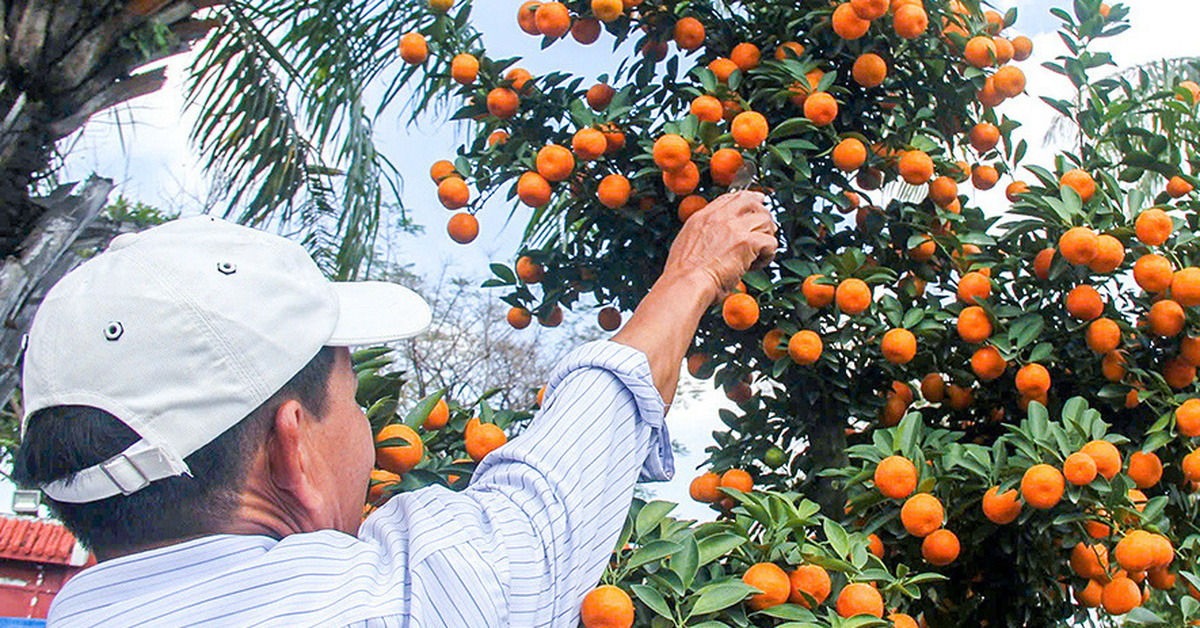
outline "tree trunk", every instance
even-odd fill
[[[20,256],[7,258],[0,267],[0,311],[5,324],[0,332],[0,399],[7,399],[17,384],[20,375],[17,364],[27,332],[37,308],[47,291],[64,275],[83,259],[70,249],[96,218],[105,205],[114,183],[110,180],[93,177],[84,183],[63,185],[45,199],[32,201],[40,206],[40,216],[25,242]],[[107,239],[112,235],[105,233],[101,237]]]
[[[0,0],[0,131],[0,259],[16,254],[36,226],[46,205],[31,200],[32,189],[49,168],[55,142],[77,131],[95,113],[160,89],[167,78],[163,68],[135,75],[136,68],[186,50],[190,43],[206,35],[213,22],[190,18],[197,9],[220,3],[212,0]],[[146,53],[143,46],[132,45],[137,34],[144,41],[151,38],[150,26],[164,26],[173,34],[166,46]]]
[[[831,420],[830,417],[821,417],[814,425],[809,437],[813,439],[810,449],[814,462],[813,468],[815,473],[825,469],[843,467],[848,462],[845,453],[846,442],[844,430],[844,422]],[[822,513],[831,518],[840,519],[844,516],[845,497],[841,488],[835,485],[835,479],[824,477],[814,477],[812,498],[820,505]]]
[[[815,402],[810,411],[814,415],[808,435],[810,442],[809,453],[813,461],[812,470],[813,476],[811,497],[818,503],[823,514],[838,521],[844,516],[845,497],[844,492],[836,483],[836,479],[816,476],[821,470],[844,467],[848,461],[845,451],[847,446],[845,430],[847,417],[828,411],[831,404],[826,403],[822,394]]]

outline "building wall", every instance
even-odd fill
[[[82,568],[77,567],[4,559],[0,559],[0,617],[45,618],[54,595],[60,590],[67,580]]]

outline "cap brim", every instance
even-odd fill
[[[339,316],[331,337],[326,344],[330,346],[354,346],[387,342],[411,337],[420,334],[429,327],[432,317],[430,306],[423,298],[413,291],[393,283],[373,281],[332,283],[333,288],[339,302]]]

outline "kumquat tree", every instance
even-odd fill
[[[608,39],[633,43],[633,58],[612,54],[613,71],[594,86],[564,72],[532,77],[516,59],[489,55],[471,32],[469,3],[444,0],[401,41],[403,59],[424,69],[423,90],[453,90],[463,103],[454,117],[472,123],[473,140],[430,170],[456,242],[472,242],[484,201],[502,193],[529,223],[513,267],[492,266],[513,326],[557,325],[572,307],[599,302],[601,328],[615,330],[659,274],[673,236],[685,220],[703,220],[708,200],[745,186],[764,192],[780,226],[781,250],[770,267],[754,272],[704,320],[687,365],[694,376],[713,379],[734,401],[691,496],[714,507],[716,522],[676,521],[667,502],[635,503],[604,583],[582,602],[583,626],[985,626],[1184,625],[1200,621],[1200,533],[1195,490],[1199,481],[1200,252],[1196,245],[1200,85],[1177,78],[1112,72],[1113,59],[1094,45],[1127,29],[1128,8],[1089,0],[1054,10],[1067,53],[1044,65],[1077,89],[1074,100],[1038,99],[1023,93],[1031,40],[1009,35],[1017,12],[1001,14],[974,0],[882,0],[758,2],[703,0],[584,0],[514,3],[515,20],[546,48]],[[370,374],[359,397],[377,423],[380,468],[371,500],[434,482],[461,488],[473,464],[530,415],[428,396],[396,424],[396,382]],[[1026,144],[1012,140],[1019,123],[996,108],[1014,98],[1055,109],[1077,133],[1073,146],[1047,163],[1026,163]],[[965,191],[999,186],[1004,178],[1009,205],[983,211]],[[384,366],[386,355],[361,355],[364,373]]]

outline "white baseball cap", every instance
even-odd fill
[[[93,406],[117,417],[141,437],[126,450],[102,463],[41,487],[47,496],[61,502],[89,502],[139,490],[155,480],[190,473],[184,459],[243,419],[281,388],[325,346],[352,346],[403,339],[424,331],[432,321],[429,305],[413,291],[387,282],[328,282],[304,248],[289,239],[206,216],[176,220],[140,233],[120,235],[103,252],[68,274],[48,292],[31,325],[23,364],[24,430],[29,416],[39,409],[63,405]]]

